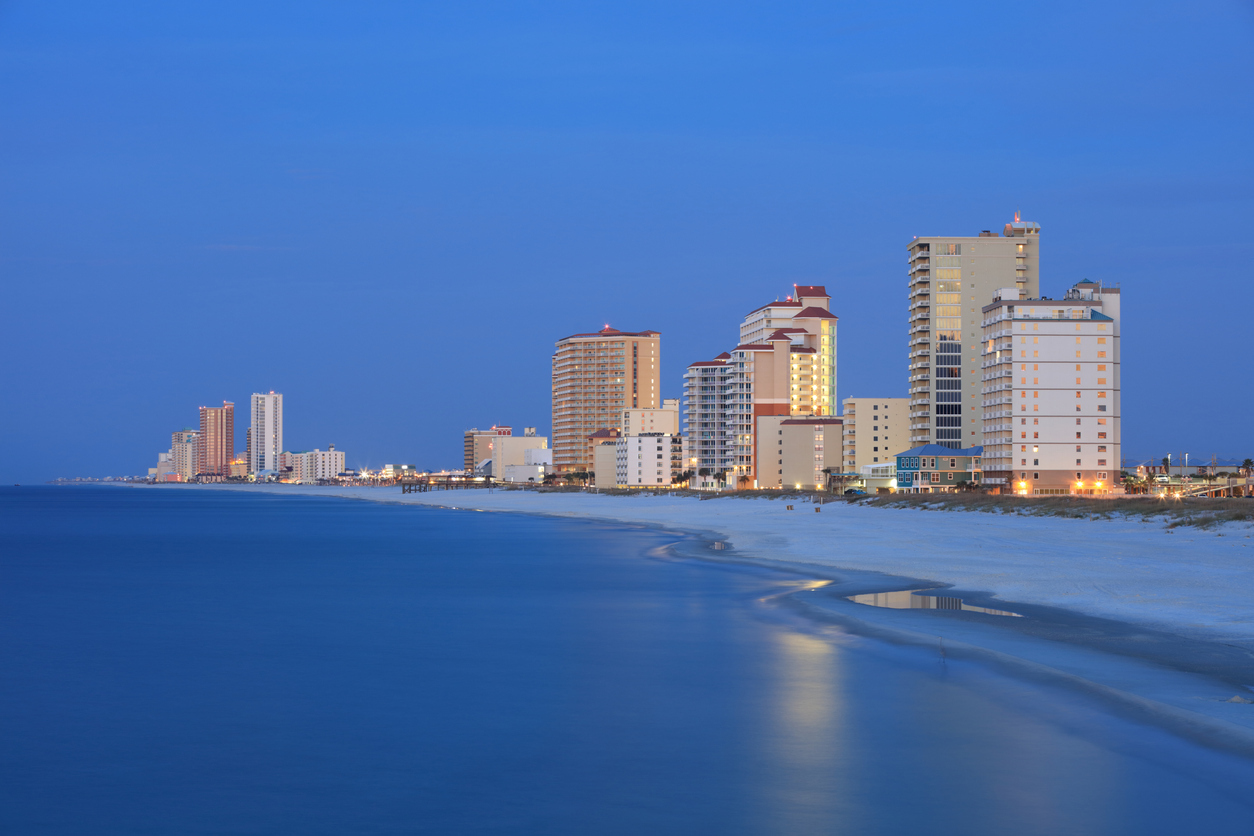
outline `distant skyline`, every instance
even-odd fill
[[[565,4],[303,3],[47,4],[0,3],[0,263],[7,317],[0,334],[6,446],[0,482],[143,473],[202,405],[246,404],[252,392],[284,392],[285,445],[294,450],[337,444],[353,468],[395,462],[457,467],[464,429],[502,423],[550,434],[549,359],[559,338],[604,327],[661,331],[661,398],[679,398],[683,367],[732,345],[743,314],[800,284],[825,284],[839,320],[838,398],[905,396],[906,248],[912,237],[997,231],[1016,212],[1041,225],[1041,293],[1055,297],[1080,278],[1120,284],[1123,294],[1123,428],[1125,456],[1254,456],[1248,364],[1254,171],[1251,161],[1254,6],[1248,3],[1103,5],[1037,5],[639,3],[617,9]],[[235,449],[244,450],[245,415],[239,415]]]

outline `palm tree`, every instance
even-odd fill
[[[1244,473],[1244,475],[1248,477],[1254,470],[1254,459],[1246,458],[1242,463],[1241,467]]]
[[[832,488],[832,467],[824,467],[821,472],[825,475],[825,488],[830,491]]]
[[[742,473],[738,481],[739,485],[742,490],[746,489],[746,485],[751,481],[749,475],[746,473]]]

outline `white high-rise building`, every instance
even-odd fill
[[[267,394],[254,393],[251,397],[251,424],[248,435],[248,471],[255,474],[264,471],[279,471],[279,455],[283,450],[283,395],[271,391]]]
[[[1068,289],[1062,299],[1028,298],[1017,288],[1000,289],[991,305],[984,306],[982,368],[983,466],[986,484],[1023,495],[1103,494],[1121,490],[1120,290],[1085,281]]]

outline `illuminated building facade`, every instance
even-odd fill
[[[595,471],[593,433],[606,429],[620,430],[625,410],[658,408],[660,395],[660,333],[655,331],[624,332],[608,327],[599,332],[572,335],[558,341],[552,359],[552,442],[554,471],[562,473]]]
[[[234,445],[234,403],[225,401],[223,407],[199,407],[200,425],[197,446],[197,476],[230,476],[230,465],[235,456]]]
[[[769,303],[747,314],[740,326],[741,344],[711,360],[690,364],[685,374],[685,423],[688,436],[687,467],[699,472],[693,487],[756,487],[755,427],[762,416],[834,416],[836,412],[836,367],[837,317],[830,312],[830,298],[823,286],[795,286],[794,294],[782,302]]]
[[[1101,494],[1121,491],[1120,290],[1085,281],[1070,287],[1061,300],[1025,297],[1015,288],[998,290],[993,303],[983,307],[982,408],[985,482],[1024,495]]]

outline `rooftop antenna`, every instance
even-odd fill
[[[1014,222],[1018,224],[1021,220],[1020,212],[1017,208],[1014,214]]]

